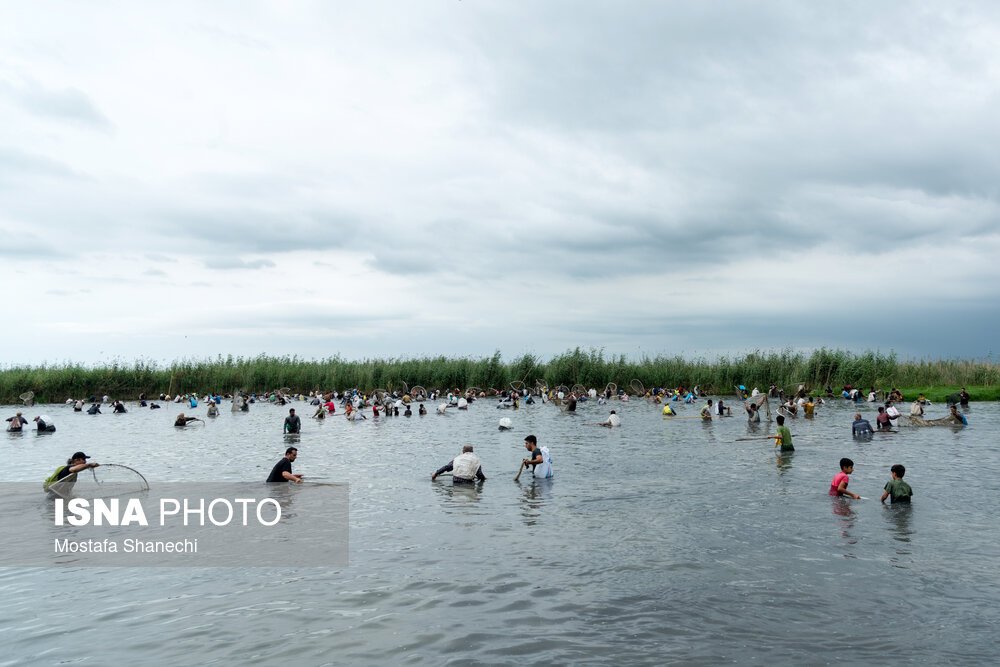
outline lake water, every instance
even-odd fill
[[[996,445],[1000,415],[997,404],[972,404],[968,427],[906,428],[859,443],[849,437],[854,405],[831,399],[812,419],[790,421],[797,451],[782,457],[768,440],[735,442],[737,438],[774,432],[773,422],[751,430],[742,416],[722,420],[662,419],[659,406],[643,401],[581,404],[575,415],[545,404],[499,411],[492,400],[476,401],[468,411],[393,418],[351,424],[338,415],[321,423],[305,418],[294,471],[350,485],[350,565],[337,568],[0,568],[0,637],[5,648],[0,663],[318,664],[885,664],[893,662],[980,664],[995,662],[1000,593],[1000,522],[994,509],[1000,466]],[[0,481],[39,482],[77,449],[102,462],[126,464],[143,472],[153,486],[166,482],[250,482],[263,480],[288,444],[281,433],[286,407],[255,404],[248,413],[223,412],[203,426],[172,427],[176,413],[205,414],[173,403],[155,411],[130,406],[127,414],[86,415],[62,406],[19,408],[31,415],[48,413],[59,428],[53,435],[2,434],[7,462]],[[488,479],[478,490],[430,480],[429,474],[459,453],[463,444],[474,444]],[[514,479],[529,432],[550,448],[556,474],[552,480]],[[912,507],[882,505],[878,501],[893,463],[903,463],[915,495]],[[826,491],[844,455],[857,463],[849,488],[869,500],[832,499]],[[5,540],[14,540],[39,513],[3,517]],[[583,425],[606,417],[611,408],[623,417],[618,430]],[[513,432],[497,431],[500,417],[513,418]],[[944,416],[943,405],[932,405],[927,417]],[[295,403],[304,418],[314,411],[305,403]]]

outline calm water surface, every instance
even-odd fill
[[[339,415],[322,422],[304,419],[295,472],[350,484],[350,566],[343,568],[0,568],[2,665],[31,663],[300,664],[670,664],[995,663],[1000,570],[997,517],[993,509],[1000,473],[998,405],[972,404],[969,428],[909,428],[860,444],[849,437],[854,406],[836,400],[791,423],[797,451],[780,457],[769,440],[736,442],[736,438],[773,433],[774,423],[751,430],[743,419],[664,421],[653,403],[583,404],[575,416],[543,404],[502,411],[484,399],[467,411],[349,423]],[[223,411],[208,423],[177,430],[171,424],[180,404],[155,411],[133,407],[125,415],[75,413],[63,406],[37,406],[25,412],[51,415],[59,428],[55,435],[2,434],[7,461],[0,481],[41,481],[78,448],[102,462],[127,464],[158,481],[262,481],[288,445],[280,431],[287,408],[256,404],[248,414]],[[477,490],[429,480],[429,474],[459,452],[463,444],[474,444],[489,480]],[[554,480],[514,479],[529,432],[551,448]],[[892,463],[903,463],[915,494],[911,508],[878,503]],[[826,492],[843,455],[857,462],[849,488],[870,500],[832,499]],[[612,407],[622,415],[623,427],[611,430],[583,424],[605,418]],[[37,513],[4,519],[4,539],[16,539],[19,521],[39,520]],[[511,433],[496,430],[501,416],[514,419]],[[933,405],[928,417],[944,416],[944,406]],[[314,408],[298,402],[296,410],[306,417]],[[182,411],[204,418],[205,408]],[[2,407],[4,419],[19,408]]]

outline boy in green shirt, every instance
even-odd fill
[[[781,451],[795,451],[792,442],[792,436],[788,427],[784,426],[785,419],[783,415],[779,415],[775,418],[777,423],[775,445],[776,447],[780,445]]]
[[[896,464],[891,467],[891,474],[892,478],[884,487],[885,491],[881,499],[882,504],[889,497],[892,504],[897,503],[910,503],[912,494],[912,487],[902,479],[905,474],[905,467],[900,464]]]

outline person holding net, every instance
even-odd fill
[[[18,411],[14,417],[8,418],[5,420],[9,423],[7,429],[9,432],[19,432],[28,424],[27,419],[22,416],[22,412]]]
[[[616,427],[621,425],[621,418],[617,415],[615,410],[611,410],[610,414],[607,420],[597,423],[597,425],[608,427]]]
[[[180,413],[175,420],[174,425],[176,427],[185,427],[188,423],[196,421],[199,422],[204,422],[200,419],[195,417],[186,417],[184,413]]]
[[[44,481],[43,486],[47,491],[51,485],[73,475],[75,480],[75,474],[85,469],[98,467],[100,464],[96,462],[88,462],[87,459],[91,458],[81,451],[77,451],[67,461],[66,465],[61,466],[51,475]]]
[[[56,428],[51,418],[46,415],[35,416],[33,421],[36,422],[36,428],[39,433],[51,432],[55,432]]]

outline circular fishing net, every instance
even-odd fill
[[[87,469],[71,474],[48,486],[46,490],[66,499],[74,497],[100,498],[115,497],[141,493],[149,489],[149,484],[142,474],[127,466],[116,464],[102,464],[97,467]]]

